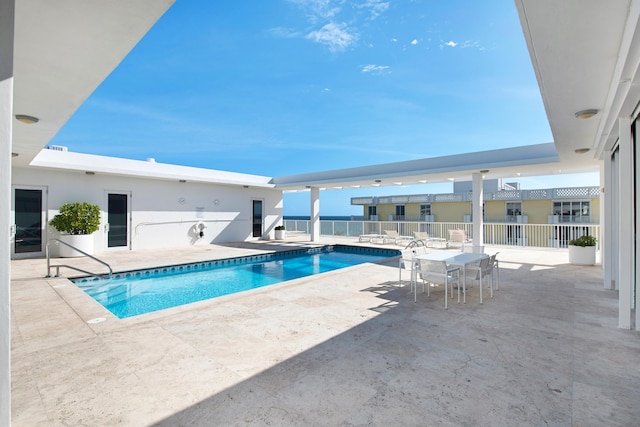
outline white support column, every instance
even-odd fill
[[[612,174],[612,161],[610,152],[605,152],[603,165],[601,165],[600,176],[600,185],[601,189],[600,198],[600,243],[601,261],[603,269],[604,285],[604,289],[612,290],[615,288],[614,279],[614,268],[618,266],[612,265],[613,258],[612,255],[614,249],[613,245],[614,242],[612,238],[613,234],[613,194],[615,186]]]
[[[13,107],[13,61],[15,4],[14,0],[0,0],[0,243],[0,285],[0,425],[7,426],[11,425],[11,357],[10,296],[10,233],[11,217],[10,213],[11,199],[11,166]]]
[[[483,178],[481,173],[472,173],[472,198],[473,212],[472,211],[473,218],[473,246],[476,247],[484,246],[483,208]]]
[[[311,187],[310,192],[310,227],[311,241],[314,242],[319,241],[320,235],[320,208],[319,187]]]
[[[633,179],[634,175],[631,132],[631,122],[629,117],[621,117],[619,121],[619,174],[618,178],[619,190],[618,222],[619,226],[618,240],[619,250],[619,285],[619,328],[631,329],[632,287],[635,275],[634,254],[634,203]]]
[[[629,137],[634,145],[633,150],[634,156],[632,168],[633,173],[631,181],[632,190],[634,195],[633,200],[633,230],[634,234],[631,237],[635,245],[631,260],[632,262],[632,277],[630,293],[632,298],[631,302],[634,315],[632,319],[631,329],[640,329],[640,295],[638,295],[638,272],[637,267],[640,263],[640,241],[636,238],[637,228],[640,224],[640,185],[634,185],[639,178],[638,173],[640,170],[640,153],[638,153],[638,146],[637,142],[638,130],[636,127],[634,136],[630,128]],[[639,120],[636,117],[636,126]],[[629,125],[631,127],[631,118]]]

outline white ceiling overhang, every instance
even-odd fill
[[[309,187],[321,187],[327,189],[340,189],[350,187],[369,187],[391,185],[409,185],[413,184],[471,180],[473,173],[482,173],[487,178],[546,175],[561,173],[593,172],[598,170],[593,165],[586,166],[581,163],[560,163],[553,143],[542,144],[462,154],[352,168],[304,174],[273,178],[277,188],[287,191],[303,190]]]
[[[19,154],[12,161],[15,166],[26,166],[53,137],[87,98],[115,68],[172,4],[176,0],[18,0],[15,5],[14,78],[14,113],[38,117],[39,123],[30,125],[14,120],[12,152]]]
[[[604,1],[600,0],[515,0],[516,5],[561,163],[580,156],[575,153],[575,149],[588,148],[591,152],[581,157],[585,163],[602,158],[603,150],[611,146],[617,137],[617,117],[631,115],[636,107],[636,102],[640,94],[639,87],[638,65],[640,58],[640,39],[638,33],[638,20],[640,16],[640,2],[633,0]],[[589,119],[577,119],[574,113],[586,109],[597,109],[600,113]]]
[[[88,172],[93,176],[105,175],[133,177],[182,182],[191,182],[269,188],[274,188],[270,177],[198,168],[146,161],[109,157],[79,153],[44,149],[33,160],[30,167],[82,172],[83,174]]]

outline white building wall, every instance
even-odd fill
[[[125,250],[129,248],[107,248],[107,193],[126,194],[130,196],[129,201],[130,218],[129,231],[131,249],[149,249],[252,240],[252,200],[263,200],[263,239],[273,238],[273,229],[282,219],[282,191],[266,188],[208,184],[98,174],[90,176],[82,172],[50,170],[31,168],[14,168],[12,183],[13,187],[28,186],[46,186],[48,191],[47,200],[47,221],[51,220],[61,205],[70,202],[86,202],[100,206],[102,217],[100,230],[95,233],[95,253],[111,250]],[[193,227],[201,221],[206,226],[203,238],[199,238]],[[58,237],[58,231],[48,226],[48,237]],[[52,255],[57,255],[52,245]]]

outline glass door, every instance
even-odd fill
[[[108,193],[107,224],[107,240],[109,248],[122,247],[127,247],[129,242],[128,223],[128,194]]]
[[[46,190],[42,188],[14,188],[13,194],[14,214],[14,225],[13,230],[15,233],[12,246],[12,256],[18,258],[44,255],[45,247],[44,235],[46,220],[44,208],[44,195]]]
[[[255,237],[262,237],[263,231],[263,202],[260,200],[252,200],[253,206],[252,213],[253,211],[252,220],[253,229],[252,236]]]

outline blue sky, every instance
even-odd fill
[[[137,159],[154,158],[159,162],[271,176],[279,176],[423,158],[459,153],[550,142],[552,138],[513,0],[471,1],[286,0],[223,2],[178,0],[69,121],[50,143],[68,146],[71,151]],[[351,196],[451,191],[450,185],[321,192],[321,210],[324,215],[359,214],[362,208],[349,206]],[[284,215],[307,215],[309,202],[306,194],[284,195]],[[562,185],[598,185],[593,175],[563,179]],[[523,188],[560,186],[551,179],[523,181]]]

